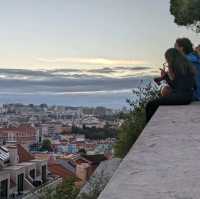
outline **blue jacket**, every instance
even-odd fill
[[[191,54],[186,55],[188,60],[195,66],[197,71],[196,80],[197,89],[196,90],[194,93],[194,97],[196,101],[197,100],[200,101],[200,58],[197,54],[193,53],[189,53]]]

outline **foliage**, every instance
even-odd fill
[[[54,189],[48,189],[45,191],[43,191],[43,194],[41,196],[42,199],[75,199],[77,196],[79,192],[79,190],[75,185],[75,180],[74,178],[70,178],[65,180],[59,185]]]
[[[68,179],[64,181],[63,182],[60,186],[57,187],[56,192],[56,199],[75,199],[77,196],[79,192],[79,189],[76,188],[75,183],[75,179],[71,178],[72,179]],[[55,199],[55,197],[53,198]]]
[[[171,14],[176,18],[174,20],[176,24],[183,26],[189,26],[197,32],[200,32],[200,0],[170,0],[170,10]]]
[[[146,122],[145,106],[149,101],[158,96],[158,92],[156,88],[151,82],[147,83],[147,84],[142,81],[138,89],[133,90],[133,99],[128,99],[127,102],[129,103],[130,107],[130,113],[129,113],[121,126],[118,131],[118,136],[117,141],[114,148],[116,156],[122,158],[126,155],[131,147],[135,142],[145,126]]]
[[[52,151],[52,147],[51,142],[49,139],[44,139],[42,145],[42,150]]]
[[[91,127],[93,128],[86,127],[82,128],[74,127],[72,129],[72,134],[81,134],[85,135],[86,138],[94,140],[101,139],[111,138],[115,138],[116,136],[116,130],[112,128],[106,128],[108,127],[103,128],[99,128]]]

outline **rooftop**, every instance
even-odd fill
[[[4,168],[5,172],[7,170],[13,170],[11,171],[15,170],[18,170],[24,168],[25,168],[25,164],[19,164],[21,165],[16,165],[8,166]]]
[[[48,169],[51,173],[60,177],[62,177],[66,179],[72,178],[76,178],[76,180],[79,180],[74,173],[73,173],[69,170],[68,170],[60,164],[58,163],[52,163],[54,164],[49,164],[48,167]]]

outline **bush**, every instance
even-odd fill
[[[117,133],[116,130],[116,129],[111,128],[107,127],[101,128],[91,127],[93,128],[85,127],[82,128],[74,127],[72,129],[72,134],[81,134],[86,135],[84,136],[88,139],[94,140],[98,140],[110,138],[115,138]]]
[[[146,123],[146,119],[145,108],[146,104],[151,100],[157,97],[158,97],[158,91],[155,86],[156,85],[151,82],[146,83],[142,81],[141,82],[139,88],[133,90],[133,98],[127,100],[130,106],[130,112],[125,119],[118,131],[118,136],[117,141],[114,147],[115,152],[115,156],[118,157],[122,158],[127,154],[131,147],[135,142],[140,134],[144,128]]]
[[[77,196],[79,192],[79,190],[75,185],[75,180],[74,178],[70,178],[65,180],[55,188],[53,189],[48,189],[43,191],[40,197],[38,196],[39,199],[41,198],[42,199],[76,199]]]
[[[52,145],[50,140],[48,139],[44,139],[42,145],[42,150],[47,151],[52,151]]]

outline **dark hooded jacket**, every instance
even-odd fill
[[[197,72],[196,79],[195,77],[196,81],[196,90],[194,92],[194,99],[200,101],[200,56],[193,52],[191,53],[190,53],[187,55],[186,56],[189,61],[195,66]]]

